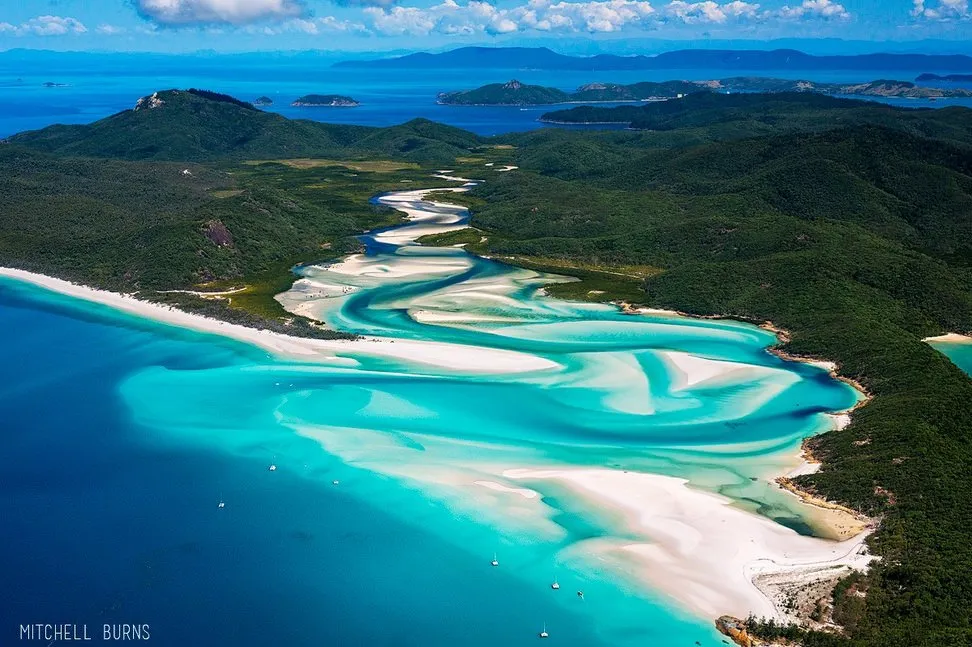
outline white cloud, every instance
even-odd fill
[[[75,18],[46,15],[32,18],[23,23],[16,25],[6,22],[0,23],[0,33],[11,33],[15,35],[57,36],[71,34],[78,34],[87,32],[85,25]]]
[[[444,0],[441,4],[426,8],[410,7],[395,7],[388,9],[373,7],[364,10],[370,27],[377,32],[389,35],[424,35],[434,31],[449,34],[498,34],[529,30],[563,32],[613,32],[629,25],[647,23],[656,11],[649,2],[642,0],[593,0],[586,2],[575,2],[544,0],[530,0],[527,4],[510,8],[499,8],[486,2],[471,0],[464,5],[452,0]]]
[[[434,32],[448,34],[497,34],[524,31],[575,33],[584,32],[593,33],[616,32],[626,29],[649,29],[660,23],[715,24],[783,20],[847,19],[851,16],[842,5],[829,0],[804,0],[801,5],[794,7],[787,6],[777,11],[763,10],[759,4],[738,0],[728,2],[673,0],[657,9],[647,0],[589,0],[583,1],[551,0],[531,0],[520,6],[501,8],[480,0],[469,0],[464,5],[455,0],[442,0],[441,4],[424,7],[395,6],[390,8],[369,7],[364,10],[366,23],[371,31],[387,35],[424,35]]]
[[[831,0],[804,0],[802,4],[795,7],[784,6],[779,13],[782,18],[793,19],[813,18],[830,19],[837,19],[842,20],[850,18],[850,14],[843,5],[836,3]]]
[[[250,25],[242,28],[244,32],[268,35],[276,35],[288,33],[302,33],[312,35],[317,35],[324,32],[363,32],[367,31],[364,25],[346,20],[340,20],[332,16],[322,17],[323,18],[310,19],[298,18],[271,25],[260,26]]]
[[[736,1],[721,5],[711,0],[696,2],[686,2],[682,0],[674,0],[665,7],[664,13],[687,23],[724,23],[732,19],[744,18],[751,19],[758,16],[760,5],[740,1]]]
[[[211,24],[215,23],[244,24],[263,21],[288,19],[303,15],[305,11],[303,0],[134,0],[139,11],[146,17],[160,24],[169,25]]]
[[[912,17],[938,21],[967,20],[972,19],[972,12],[970,8],[968,0],[940,0],[933,6],[928,6],[929,3],[924,0],[914,0],[914,7],[911,13]]]
[[[123,33],[125,31],[124,28],[108,24],[100,24],[96,29],[96,33],[103,35],[115,35]]]

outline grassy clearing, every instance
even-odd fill
[[[420,168],[417,163],[391,160],[338,160],[326,159],[298,158],[296,159],[270,160],[250,160],[243,163],[248,165],[279,164],[302,170],[307,169],[338,166],[361,172],[382,173],[389,173],[409,169],[416,169]]]
[[[210,195],[215,198],[222,199],[234,197],[243,194],[243,189],[226,189],[224,190],[218,190],[210,191]]]

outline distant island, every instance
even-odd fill
[[[697,92],[746,92],[750,93],[811,92],[830,95],[927,99],[962,97],[972,97],[972,91],[960,88],[946,89],[920,86],[908,81],[880,80],[861,83],[841,84],[759,77],[734,77],[707,81],[687,81],[643,82],[631,84],[593,83],[587,84],[570,93],[551,87],[524,84],[516,80],[501,84],[490,84],[470,90],[439,93],[437,100],[440,104],[449,105],[503,106],[546,105],[573,103],[644,101],[680,98]]]
[[[972,97],[972,91],[964,89],[944,89],[917,85],[913,82],[884,79],[857,83],[820,83],[804,80],[791,80],[756,77],[736,77],[721,80],[702,82],[700,84],[710,89],[734,92],[815,92],[823,94],[850,96],[923,99]]]
[[[589,56],[571,56],[557,53],[547,48],[507,47],[463,47],[442,53],[420,52],[403,56],[368,60],[349,60],[335,63],[333,67],[350,68],[422,69],[512,69],[574,70],[585,71],[691,69],[730,70],[871,70],[911,70],[918,72],[929,69],[959,72],[972,72],[972,57],[964,55],[892,54],[833,55],[817,56],[791,49],[763,50],[681,50],[663,53],[656,56],[627,56],[608,54]]]
[[[956,74],[940,75],[932,73],[924,73],[920,75],[915,79],[920,82],[925,81],[965,82],[972,82],[972,74]]]
[[[253,105],[259,107],[264,107],[273,105],[273,100],[269,97],[264,95],[259,97],[255,101],[254,99]]]
[[[60,87],[66,87],[67,84],[63,83],[53,82],[49,81],[44,83],[43,82],[43,87],[51,88]]]
[[[771,106],[774,113],[773,120],[783,120],[793,127],[816,128],[806,123],[808,116],[827,106],[841,106],[845,111],[841,117],[843,125],[848,127],[856,124],[856,111],[876,111],[876,115],[893,107],[886,104],[847,97],[836,97],[816,91],[766,93],[748,92],[729,93],[713,92],[698,92],[686,95],[682,99],[631,105],[609,106],[586,105],[543,113],[538,121],[555,124],[590,124],[621,125],[633,130],[647,130],[659,132],[685,127],[685,115],[706,113],[707,118],[715,121],[728,132],[751,128],[754,122],[754,105],[764,110]]]
[[[607,83],[592,83],[581,86],[574,92],[568,93],[556,88],[524,84],[516,80],[512,80],[504,84],[491,84],[472,90],[444,93],[438,94],[438,102],[447,105],[490,105],[494,106],[511,105],[548,105],[566,103],[638,101],[643,100],[673,98],[692,92],[706,91],[706,88],[694,82],[680,81],[670,81],[661,83],[645,82],[626,85]]]
[[[555,88],[524,84],[516,80],[512,80],[506,83],[489,84],[472,90],[458,91],[438,94],[437,100],[440,104],[451,105],[547,105],[567,102],[569,95],[561,90]]]
[[[354,99],[347,96],[330,94],[326,95],[310,94],[301,97],[292,102],[291,106],[298,107],[355,107],[360,104]]]

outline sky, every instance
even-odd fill
[[[972,0],[404,0],[0,0],[0,50],[19,48],[91,51],[140,51],[185,52],[193,51],[318,50],[367,51],[436,49],[472,44],[528,44],[567,45],[582,42],[622,45],[646,39],[700,41],[756,41],[828,38],[875,42],[972,39]]]

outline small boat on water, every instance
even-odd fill
[[[271,472],[276,471],[277,467],[275,463],[275,456],[274,459],[269,466],[267,470]]]
[[[499,566],[499,564],[496,553],[494,551],[494,554],[493,558],[491,562],[491,565],[495,567]]]
[[[577,591],[577,597],[582,600],[584,599],[584,595],[583,591],[579,591],[581,590]]]
[[[547,632],[545,623],[544,622],[542,630],[539,634],[539,638],[544,639],[548,638],[549,636],[548,632]]]
[[[555,578],[552,584],[551,583],[551,588],[554,590],[559,590],[560,586],[558,581],[556,577]]]

